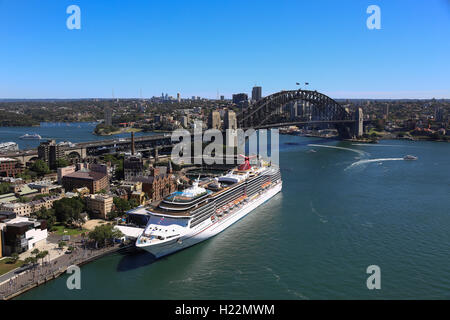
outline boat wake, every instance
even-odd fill
[[[365,143],[367,144],[361,143],[354,143],[351,145],[355,146],[359,146],[376,147],[399,147],[399,145],[395,145],[381,144],[375,144]]]
[[[329,148],[333,149],[337,149],[342,150],[349,151],[357,153],[361,155],[365,155],[368,153],[360,150],[348,148],[343,147],[331,146],[327,145],[313,144],[308,144],[308,146],[315,147]]]
[[[328,221],[329,220],[325,219],[326,217],[318,213],[314,206],[312,201],[310,201],[311,210],[319,219],[321,223],[327,223]]]
[[[373,163],[379,163],[389,161],[401,161],[405,159],[403,158],[381,158],[377,159],[370,159],[360,160],[356,162],[353,163],[344,170],[347,170],[364,164]]]

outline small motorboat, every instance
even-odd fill
[[[407,155],[402,159],[407,160],[418,160],[418,157],[410,155]]]

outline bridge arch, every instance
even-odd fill
[[[289,103],[299,101],[306,101],[312,106],[314,117],[317,122],[325,122],[334,123],[341,136],[346,136],[351,135],[349,131],[351,126],[343,124],[346,122],[351,123],[353,120],[353,115],[333,99],[317,91],[303,90],[279,91],[260,100],[238,114],[238,123],[240,127],[244,129],[261,127],[268,124],[275,113],[282,107]]]

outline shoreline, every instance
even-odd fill
[[[111,254],[126,250],[133,247],[134,243],[123,246],[115,246],[103,248],[96,252],[88,249],[80,249],[89,251],[84,251],[84,256],[77,260],[71,259],[75,256],[62,256],[63,258],[67,258],[69,263],[66,263],[60,267],[52,271],[44,269],[51,267],[52,264],[46,265],[39,264],[39,271],[38,279],[35,279],[34,276],[37,270],[27,269],[0,284],[0,288],[7,286],[10,281],[16,281],[20,278],[31,278],[24,284],[17,288],[11,293],[3,294],[0,290],[0,299],[5,301],[13,299],[27,292],[32,289],[42,285],[52,280],[56,279],[66,272],[69,267],[75,265],[79,267],[104,257]],[[28,279],[20,279],[25,281]],[[41,271],[44,272],[42,275]]]

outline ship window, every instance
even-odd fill
[[[155,216],[151,216],[150,221],[149,219],[149,224],[164,226],[177,225],[181,226],[182,227],[187,227],[189,219],[183,218],[174,218]]]

